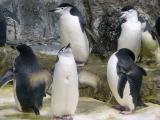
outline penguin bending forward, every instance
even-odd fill
[[[16,104],[19,110],[25,112],[29,112],[34,111],[36,115],[39,115],[40,114],[39,110],[42,105],[43,98],[45,95],[45,87],[47,83],[49,78],[46,72],[41,70],[40,67],[40,66],[34,53],[30,47],[24,44],[20,44],[22,45],[18,45],[16,48],[20,54],[19,54],[18,58],[17,56],[14,63],[14,67],[7,72],[6,73],[0,80],[0,86],[4,85],[6,83],[11,79],[14,79],[13,83],[14,89],[14,95]]]
[[[53,78],[52,89],[52,100],[51,104],[52,110],[53,119],[51,120],[73,120],[72,115],[75,113],[78,102],[79,96],[78,81],[78,77],[77,68],[72,52],[72,50],[69,43],[69,45],[65,47],[64,47],[59,51],[58,56],[58,60],[56,64],[55,65]]]
[[[80,11],[74,6],[68,3],[64,3],[60,5],[55,9],[51,10],[48,12],[53,12],[58,13],[60,17],[59,18],[60,37],[62,46],[67,46],[70,42],[72,50],[76,62],[78,66],[83,66],[86,62],[88,58],[90,50],[89,49],[89,43],[85,30],[85,22],[83,17]]]
[[[122,114],[128,114],[132,112],[135,108],[137,106],[142,106],[144,105],[141,99],[140,92],[141,85],[142,83],[142,79],[143,75],[146,75],[146,73],[144,69],[136,65],[134,61],[135,59],[134,53],[130,50],[125,48],[121,48],[123,49],[120,49],[112,55],[109,59],[107,66],[107,77],[108,83],[113,95],[117,101],[120,105],[114,106],[116,109],[120,110]]]

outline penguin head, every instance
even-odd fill
[[[58,7],[54,9],[49,11],[49,12],[53,12],[58,13],[61,15],[64,14],[69,13],[72,8],[74,8],[74,6],[68,3],[62,3],[62,4],[58,6]]]
[[[71,46],[70,43],[68,45],[60,49],[58,53],[58,56],[63,56],[68,57],[73,55],[72,52]]]
[[[135,10],[133,6],[126,6],[122,8],[121,11],[121,17],[119,18],[127,20],[131,19],[138,18],[138,14],[136,10]]]
[[[28,46],[25,44],[21,44],[17,46],[16,47],[17,51],[21,53],[19,54],[33,54],[33,52],[32,48]]]
[[[155,26],[157,34],[160,36],[160,17],[158,17],[158,19],[156,21]]]

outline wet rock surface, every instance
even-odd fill
[[[149,103],[145,103],[149,106],[147,107],[136,110],[133,114],[127,115],[123,115],[119,113],[120,112],[112,108],[110,104],[107,104],[103,102],[91,98],[85,97],[81,97],[83,98],[80,98],[76,112],[74,116],[74,120],[135,120],[139,119],[144,120],[142,119],[149,120],[159,120],[160,114],[159,116],[160,110],[160,106],[155,104]],[[7,120],[30,120],[34,119],[43,120],[50,120],[51,117],[50,116],[51,111],[50,110],[50,104],[51,100],[49,96],[47,96],[44,100],[43,107],[40,111],[41,115],[39,116],[37,116],[33,113],[25,113],[19,112],[16,108],[13,95],[12,87],[11,86],[7,86],[1,90],[0,91],[0,98],[1,96],[0,103],[0,119]]]

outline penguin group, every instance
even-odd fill
[[[48,11],[49,12],[54,12],[59,15],[59,28],[61,44],[62,47],[57,54],[57,61],[56,61],[52,76],[49,72],[42,69],[34,52],[31,47],[25,44],[20,44],[12,46],[12,48],[18,51],[19,55],[15,58],[13,66],[0,77],[0,87],[6,85],[9,81],[13,80],[14,96],[17,108],[21,111],[26,112],[33,112],[37,115],[40,115],[40,109],[43,104],[43,100],[46,95],[46,90],[48,82],[52,79],[54,80],[51,84],[52,88],[51,97],[51,110],[52,120],[73,120],[73,116],[76,110],[78,103],[79,97],[78,72],[77,70],[79,66],[84,66],[87,62],[90,52],[90,46],[85,29],[85,22],[84,18],[79,10],[74,6],[68,3],[63,3],[56,8]],[[121,29],[120,34],[118,41],[117,50],[110,57],[107,63],[106,69],[107,77],[107,81],[109,85],[111,91],[114,97],[119,105],[113,105],[114,108],[119,110],[121,114],[130,114],[135,110],[137,106],[145,106],[142,100],[140,93],[142,82],[143,76],[147,75],[146,71],[141,67],[137,65],[137,61],[142,47],[150,52],[146,53],[154,54],[156,58],[160,60],[160,51],[159,45],[160,43],[160,18],[157,19],[154,29],[151,29],[146,21],[140,21],[137,10],[132,6],[125,6],[120,12]],[[0,46],[4,46],[6,42],[6,22],[4,16],[0,12]],[[18,18],[12,15],[8,12],[9,17],[11,17],[18,22],[19,22]]]

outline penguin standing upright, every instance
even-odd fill
[[[52,100],[51,104],[53,117],[53,120],[73,120],[72,116],[75,112],[78,102],[79,97],[78,80],[77,68],[72,52],[72,50],[69,43],[69,45],[61,49],[58,54],[58,60],[55,66],[53,78],[52,91]]]
[[[59,13],[60,17],[59,19],[60,37],[62,46],[65,46],[69,44],[70,42],[71,46],[75,60],[78,66],[83,66],[87,60],[89,55],[89,42],[84,29],[85,25],[84,19],[80,12],[77,8],[72,5],[67,3],[62,3],[64,4],[59,5],[56,9],[48,11],[50,12],[54,11],[55,13]]]
[[[156,61],[159,67],[160,65],[160,17],[158,17],[156,21],[155,27],[158,37],[157,41],[158,39],[158,46],[155,52],[155,55]]]
[[[4,7],[0,5],[0,47],[4,46],[6,42],[7,36],[7,25],[6,20],[8,17],[17,22],[18,23],[20,23],[19,19],[17,17],[14,13],[10,11],[6,8],[4,8]]]
[[[141,49],[141,37],[142,33],[141,24],[138,20],[138,15],[136,14],[138,14],[136,10],[135,10],[133,6],[127,6],[121,9],[121,15],[120,19],[121,18],[123,22],[121,25],[121,32],[120,36],[118,40],[118,50],[122,48],[127,48],[131,50],[133,52],[134,52],[136,59],[136,61],[138,57]]]
[[[159,45],[158,44],[158,37],[156,33],[152,27],[150,26],[148,22],[143,22],[141,23],[145,25],[144,26],[142,34],[142,41],[143,55],[148,56],[146,57],[152,58],[154,55],[156,49]]]
[[[20,22],[15,14],[10,11],[2,6],[0,4],[0,47],[4,47],[6,43],[7,37],[7,24],[6,20],[8,17],[19,23],[20,23]],[[3,48],[3,51],[5,55],[3,59],[3,61],[1,61],[0,65],[3,65],[6,60],[7,56],[7,54],[5,48]]]
[[[7,34],[6,36],[7,26],[6,20],[0,13],[0,47],[6,46],[5,45],[6,41],[7,37],[6,39]]]
[[[134,110],[136,106],[140,106],[143,105],[140,94],[140,90],[142,82],[142,76],[145,75],[146,75],[146,73],[144,69],[138,66],[134,63],[135,58],[134,53],[130,50],[125,48],[121,48],[123,49],[120,49],[112,55],[109,59],[107,66],[107,79],[108,83],[113,95],[117,101],[120,105],[114,106],[116,108],[120,110],[122,114],[126,114],[130,113]]]
[[[143,55],[148,56],[146,57],[151,58],[155,57],[158,64],[160,64],[160,36],[158,35],[160,31],[160,30],[158,31],[159,28],[157,27],[159,23],[160,25],[160,21],[157,20],[159,19],[156,20],[155,25],[154,27],[151,27],[149,23],[146,21],[142,19],[144,18],[140,18],[140,20],[143,25],[142,40]]]
[[[20,111],[27,112],[34,111],[36,115],[38,115],[40,114],[39,110],[42,105],[43,98],[45,95],[45,87],[48,79],[46,76],[47,74],[43,71],[41,71],[40,66],[34,53],[30,47],[24,44],[20,44],[22,45],[18,45],[16,48],[20,54],[19,54],[18,58],[17,56],[14,63],[14,67],[7,72],[0,80],[0,86],[1,86],[8,82],[9,80],[14,78],[14,93],[15,101],[17,106]]]
[[[160,36],[160,17],[158,17],[156,21],[155,27],[158,35]]]

